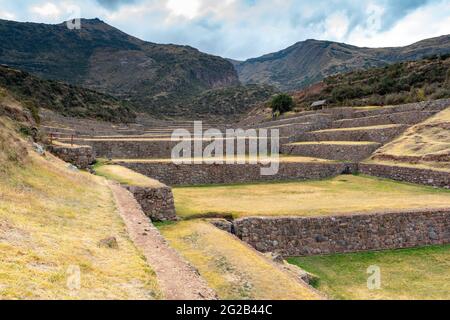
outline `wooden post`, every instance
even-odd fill
[[[71,137],[71,146],[73,147],[74,140],[73,142],[74,139],[74,137],[72,134]]]

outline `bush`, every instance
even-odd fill
[[[274,96],[270,102],[269,105],[272,110],[273,114],[278,114],[280,115],[286,112],[292,111],[292,110],[294,106],[294,102],[291,96],[287,94],[279,94],[275,96]]]

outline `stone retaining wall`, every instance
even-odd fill
[[[170,187],[161,184],[161,186],[157,187],[147,187],[127,186],[123,186],[132,193],[134,197],[140,205],[144,213],[154,221],[173,221],[177,220],[175,209],[173,193]]]
[[[416,211],[396,213],[382,213],[313,217],[271,217],[263,218],[253,217],[245,218],[234,221],[234,231],[239,238],[262,252],[277,252],[284,256],[302,256],[356,252],[360,251],[394,249],[430,245],[450,244],[450,209],[429,211]]]
[[[415,111],[411,111],[407,112],[400,112],[389,114],[384,114],[361,118],[347,119],[342,120],[334,121],[332,125],[333,128],[346,128],[357,127],[372,126],[390,124],[405,124],[412,125],[421,122],[435,114],[435,112]]]
[[[359,172],[363,174],[391,179],[394,180],[427,185],[437,187],[450,188],[450,172],[445,172],[441,171],[418,168],[400,166],[380,164],[359,163]]]
[[[81,143],[89,145],[94,149],[97,156],[100,157],[114,159],[170,159],[172,150],[181,141],[171,141],[170,138],[161,140],[155,139],[148,139],[144,140],[140,139],[122,139],[110,140],[102,139],[80,140],[75,140],[76,143]],[[202,143],[202,151],[207,146],[211,144],[211,141],[203,140]],[[249,149],[249,140],[245,138],[246,153]],[[267,141],[267,149],[270,150],[270,136]],[[224,151],[224,156],[226,151],[226,140],[223,141]],[[235,139],[234,144],[236,154],[237,148],[237,143]],[[193,142],[191,146],[193,153]]]
[[[48,151],[64,161],[72,164],[80,169],[86,169],[95,162],[95,154],[90,146],[76,146],[70,147],[51,145],[47,147]]]
[[[377,143],[369,144],[333,144],[317,143],[315,144],[289,144],[281,146],[281,152],[284,154],[326,159],[356,162],[366,159],[377,149],[382,145]]]
[[[306,133],[298,137],[298,141],[367,141],[371,141],[380,143],[384,144],[392,140],[399,135],[404,132],[407,127],[406,125],[400,125],[396,126],[379,128],[369,128],[362,130],[351,130],[353,129],[345,130],[319,131]]]
[[[121,165],[171,186],[182,185],[226,184],[272,181],[297,180],[322,179],[336,176],[343,173],[354,173],[357,169],[355,164],[316,162],[299,163],[295,162],[280,162],[278,173],[274,175],[262,176],[260,170],[261,164],[176,164],[169,162],[120,162],[116,162]]]

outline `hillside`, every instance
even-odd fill
[[[66,116],[72,116],[82,118],[90,118],[116,122],[130,122],[135,119],[135,115],[128,103],[119,100],[111,96],[99,93],[92,90],[82,88],[51,80],[44,80],[25,72],[0,65],[0,88],[6,89],[17,99],[25,102],[26,107],[31,110],[37,119],[38,108],[43,107],[55,111]]]
[[[186,100],[206,90],[239,84],[238,78],[232,64],[224,59],[206,54],[188,46],[164,45],[146,42],[130,36],[97,19],[81,19],[81,30],[69,30],[64,23],[57,25],[30,23],[24,23],[0,20],[0,63],[23,70],[47,79],[60,80],[73,84],[83,86],[127,100],[144,111],[155,114],[176,113],[177,108]]]
[[[209,90],[204,92],[190,101],[182,107],[186,113],[190,113],[200,118],[205,117],[223,117],[229,119],[240,116],[247,113],[256,106],[267,101],[273,94],[277,93],[277,90],[273,87],[266,85],[241,85],[239,86],[235,86]]]
[[[450,35],[429,39],[405,47],[383,48],[362,48],[342,43],[328,41],[308,40],[296,43],[292,46],[280,51],[242,62],[233,62],[238,73],[242,83],[259,83],[273,85],[284,91],[297,90],[320,81],[326,77],[338,73],[344,73],[352,70],[366,68],[383,66],[392,63],[419,59],[429,55],[450,53]]]
[[[19,133],[21,128],[32,125],[27,120],[27,112],[11,97],[6,95],[0,99],[0,112],[7,106],[14,111],[14,121],[10,116],[0,113],[0,197],[0,299],[158,299],[162,296],[155,274],[128,237],[125,227],[116,211],[114,200],[106,182],[101,178],[77,171],[70,170],[65,163],[49,154],[40,155],[32,149],[28,139]],[[99,241],[112,236],[116,238],[119,247],[113,249],[100,246]],[[80,287],[77,289],[77,269],[80,274]]]
[[[383,67],[360,70],[328,77],[321,82],[293,94],[298,108],[308,108],[312,102],[320,100],[327,100],[328,106],[353,106],[388,105],[416,102],[426,100],[432,100],[450,97],[450,55],[444,55],[408,62],[402,62]]]
[[[378,150],[371,159],[371,161],[396,163],[402,165],[410,165],[445,170],[450,170],[450,107],[422,123],[416,125],[410,128],[400,137]]]

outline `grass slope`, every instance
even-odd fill
[[[129,239],[125,227],[117,213],[112,195],[103,178],[92,176],[88,174],[70,171],[63,162],[49,155],[44,158],[29,150],[23,149],[25,144],[13,131],[14,127],[9,121],[0,118],[0,157],[2,164],[0,177],[0,299],[153,299],[161,297],[154,272],[149,268],[145,260]],[[79,266],[81,273],[81,290],[72,291],[67,288],[67,270],[72,265]],[[103,248],[98,246],[99,240],[115,235],[120,249]]]
[[[258,253],[229,234],[218,229],[205,221],[197,221],[180,222],[168,225],[160,226],[160,231],[173,247],[179,251],[200,273],[212,288],[215,289],[221,299],[254,299],[258,300],[265,299],[271,300],[294,299],[300,300],[311,299],[320,299],[319,295],[309,288],[301,284],[288,274],[280,270]]]
[[[322,256],[289,258],[288,261],[320,277],[317,288],[335,299],[404,299],[408,300],[417,299],[450,299],[450,245],[419,248],[361,253],[345,254]],[[367,290],[367,268],[373,265],[380,266],[381,276],[381,288],[377,290]]]
[[[450,170],[450,107],[431,118],[410,128],[401,136],[377,151],[372,158],[372,160],[388,161],[392,161],[398,164],[409,164],[425,166],[431,169],[445,169]]]
[[[280,183],[270,183],[216,186],[186,187],[173,188],[177,213],[180,217],[187,218],[194,216],[207,216],[212,213],[223,214],[231,214],[235,217],[254,216],[271,216],[292,215],[305,216],[342,214],[358,212],[376,212],[390,210],[417,209],[422,208],[441,208],[450,206],[450,192],[442,189],[438,190],[428,187],[395,182],[383,179],[361,176],[346,175],[327,180]]]

